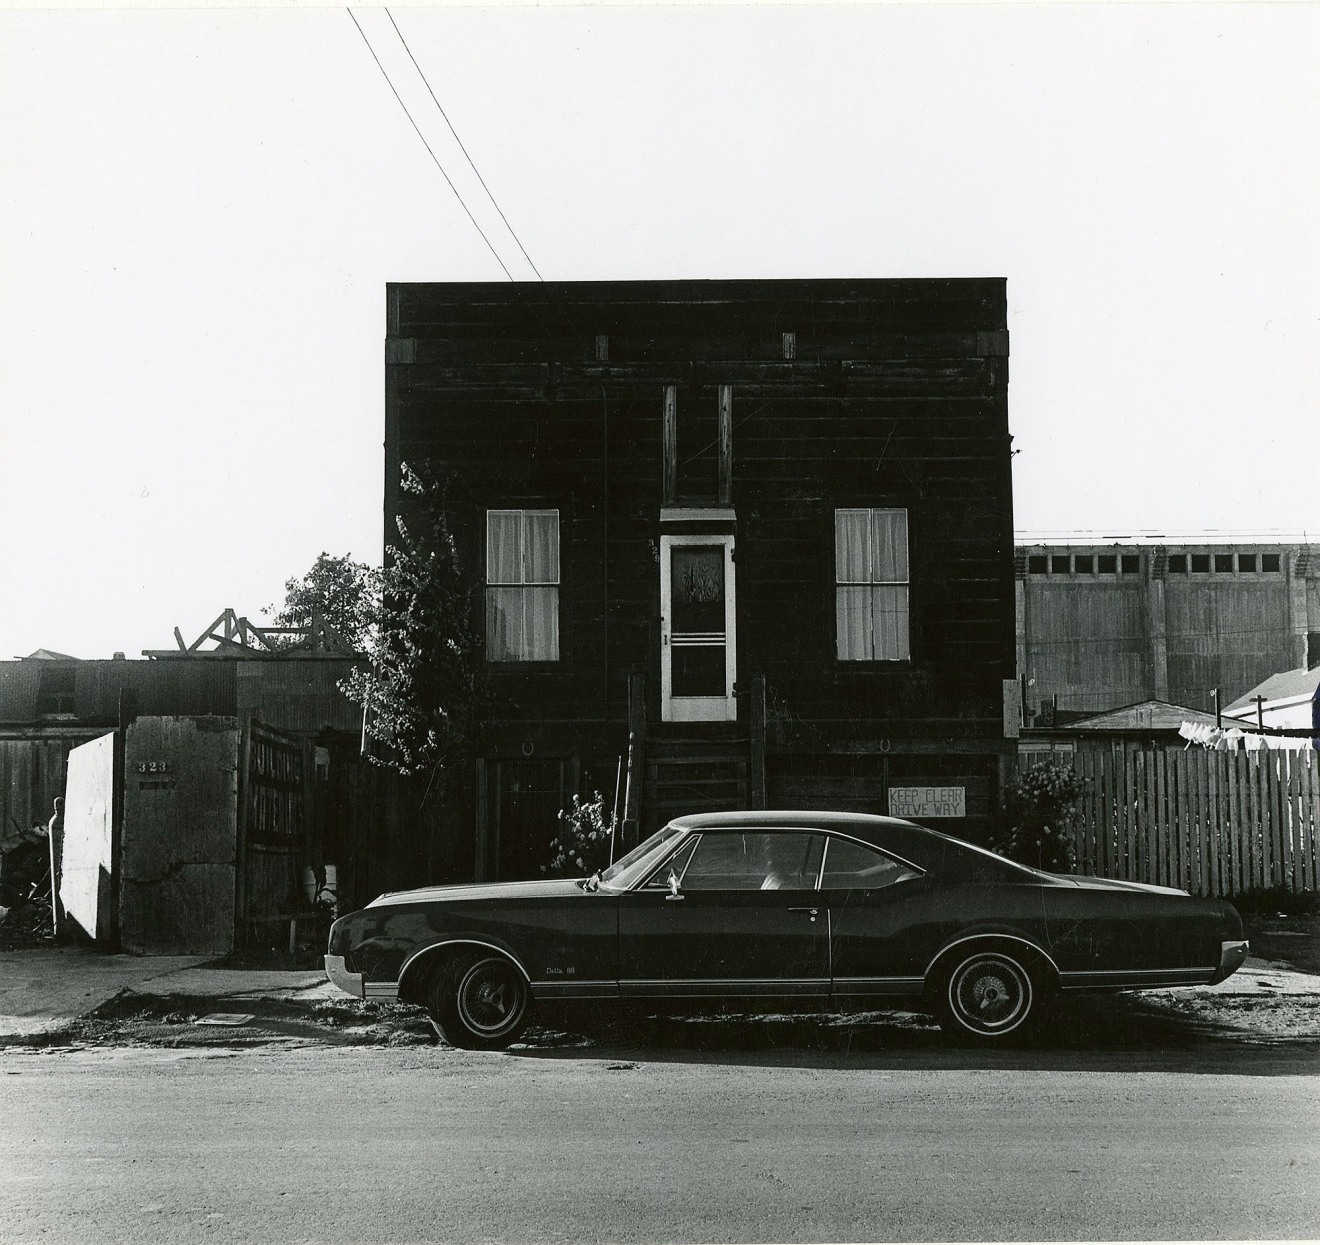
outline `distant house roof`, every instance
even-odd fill
[[[78,659],[70,655],[49,650],[44,648],[40,648],[21,660],[77,661]]]
[[[1260,695],[1266,704],[1287,700],[1309,700],[1313,697],[1320,682],[1320,665],[1309,670],[1300,668],[1272,675],[1226,708],[1225,712],[1230,714],[1249,713],[1255,709],[1255,698]]]
[[[1215,715],[1164,701],[1152,699],[1121,707],[1068,723],[1065,730],[1100,731],[1178,731],[1184,722],[1215,726]]]

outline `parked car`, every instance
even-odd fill
[[[471,1048],[500,1048],[514,1040],[539,1000],[637,999],[652,1007],[791,1005],[825,1011],[924,1003],[950,1031],[979,1041],[998,1042],[1022,1031],[1051,992],[1195,985],[1223,981],[1248,954],[1238,913],[1227,903],[1156,885],[1044,873],[915,823],[886,817],[818,812],[736,812],[679,817],[603,871],[586,878],[432,887],[387,895],[333,923],[325,963],[330,980],[352,995],[422,1004],[450,1043]]]

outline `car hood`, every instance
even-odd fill
[[[366,906],[370,908],[426,903],[543,899],[584,893],[577,879],[556,879],[494,883],[483,883],[427,887],[406,891],[388,893],[380,896]]]
[[[1071,875],[1050,875],[1058,880],[1082,889],[1121,891],[1133,891],[1143,893],[1167,895],[1189,896],[1189,891],[1167,886],[1123,880]]]

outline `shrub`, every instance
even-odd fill
[[[585,876],[605,867],[609,863],[613,824],[613,812],[607,817],[602,793],[596,790],[585,802],[577,793],[572,797],[572,808],[559,811],[559,833],[549,846],[555,854],[549,864],[542,866],[542,872],[563,876]]]
[[[1001,824],[993,847],[1014,861],[1051,872],[1067,873],[1075,870],[1076,862],[1072,833],[1077,814],[1076,801],[1086,791],[1086,783],[1067,762],[1051,759],[1036,764],[1016,775],[1005,788]]]

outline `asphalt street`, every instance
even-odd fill
[[[897,1049],[606,1049],[595,1045],[472,1055],[441,1046],[169,1049],[130,1047],[0,1051],[0,1238],[6,1242],[797,1241],[1311,1238],[1320,1235],[1320,1066],[1315,1045],[1210,1045],[1181,1049],[967,1051],[921,1037]]]

